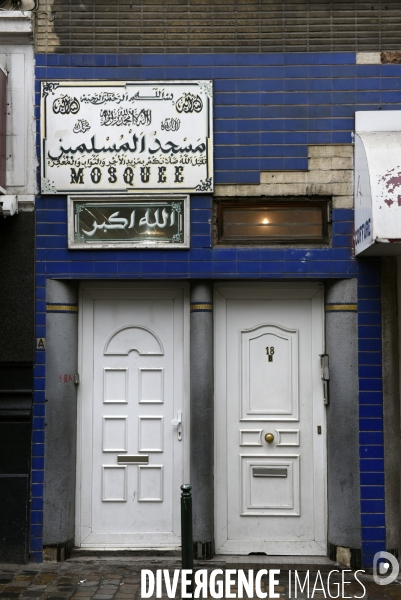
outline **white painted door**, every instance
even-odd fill
[[[219,284],[215,290],[216,424],[216,546],[219,553],[313,554],[326,555],[326,485],[325,414],[319,355],[323,353],[323,298],[321,286],[310,284]],[[273,434],[274,440],[268,443],[265,439],[266,434]]]
[[[188,411],[188,330],[187,289],[184,285],[127,285],[87,284],[81,290],[80,324],[81,342],[81,379],[79,399],[78,464],[78,501],[77,538],[80,546],[106,548],[153,547],[178,547],[180,543],[180,486],[188,480],[188,469],[183,460],[188,453],[189,416]],[[184,416],[182,425],[172,424],[180,412]]]

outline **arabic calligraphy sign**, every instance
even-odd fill
[[[213,193],[213,158],[212,81],[139,82],[61,82],[42,82],[41,94],[42,126],[41,162],[42,194],[58,194],[92,192],[135,193],[180,192]]]
[[[167,201],[165,196],[143,196],[127,201],[126,197],[113,197],[113,202],[104,197],[92,198],[89,202],[86,196],[68,196],[69,226],[69,247],[83,249],[106,248],[158,247],[174,249],[189,247],[189,195],[169,195]]]

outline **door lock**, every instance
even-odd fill
[[[181,441],[182,439],[182,428],[181,430],[182,422],[182,411],[177,411],[177,419],[173,419],[171,422],[171,423],[173,426],[177,426],[177,435],[178,441]]]

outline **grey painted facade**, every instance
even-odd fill
[[[77,387],[73,381],[64,381],[64,374],[77,374],[78,346],[78,320],[77,313],[48,312],[46,323],[47,328],[46,339],[46,429],[47,437],[45,453],[44,512],[44,546],[59,546],[58,554],[63,547],[68,550],[73,544],[75,521],[76,441],[77,435]],[[77,283],[47,280],[46,299],[48,304],[78,305],[78,287]]]
[[[357,332],[357,312],[326,312],[326,351],[330,359],[330,378],[329,389],[330,399],[327,411],[328,481],[328,544],[360,550],[361,546],[361,535],[360,524],[361,520],[359,491],[360,487],[359,478],[358,363]],[[326,285],[326,304],[339,303],[357,303],[357,287],[355,279],[332,282]]]

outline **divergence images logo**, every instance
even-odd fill
[[[373,575],[375,583],[379,585],[386,585],[391,583],[395,581],[399,573],[399,564],[396,558],[392,554],[382,551],[375,554],[373,562]]]

